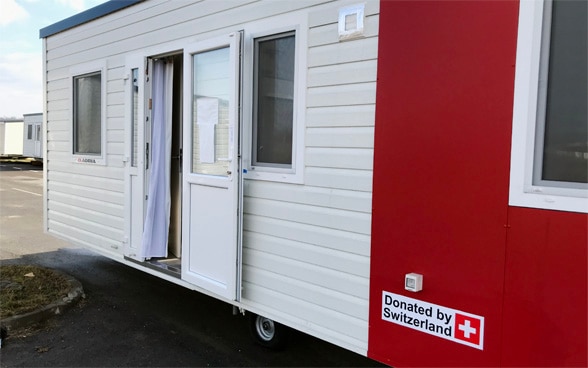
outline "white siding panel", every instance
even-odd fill
[[[76,196],[86,198],[120,206],[124,199],[123,193],[119,191],[106,190],[102,187],[92,187],[85,185],[83,181],[81,182],[76,180],[75,182],[71,182],[68,184],[56,181],[51,183],[52,190],[63,193],[76,193]]]
[[[53,80],[48,82],[47,87],[48,85],[48,91],[53,91],[65,89],[69,89],[70,87],[70,82],[69,78],[61,78],[63,79],[59,79]]]
[[[60,110],[62,111],[56,110],[52,110],[48,112],[47,119],[49,126],[53,126],[53,123],[56,122],[62,121],[62,122],[70,118],[70,114],[68,110]]]
[[[68,152],[52,150],[50,150],[47,155],[47,159],[50,161],[67,161],[71,159],[71,154]]]
[[[373,149],[352,148],[352,149],[347,148],[341,149],[337,148],[308,148],[305,155],[307,167],[319,167],[330,168],[371,170],[373,167]]]
[[[68,101],[71,97],[71,93],[72,93],[70,88],[62,88],[58,89],[54,89],[48,90],[47,97],[48,101],[55,101],[64,100]]]
[[[107,178],[114,179],[123,180],[123,176],[124,170],[119,168],[111,168],[106,166],[96,165],[76,164],[78,163],[64,162],[58,161],[53,163],[52,164],[52,170],[59,172],[67,173],[85,176],[100,178]],[[69,148],[65,151],[69,152]]]
[[[339,291],[343,293],[367,300],[369,292],[369,283],[368,279],[349,274],[345,272],[340,272],[278,256],[250,249],[244,250],[243,260],[244,264],[253,267],[258,268],[285,276],[285,277],[330,289]]]
[[[69,67],[62,67],[64,66],[56,68],[51,68],[47,67],[47,82],[50,83],[57,81],[64,80],[69,80],[69,77],[70,71]],[[48,57],[46,63],[48,63],[50,59]]]
[[[114,242],[118,239],[122,239],[123,234],[123,230],[114,228],[110,226],[105,226],[102,224],[76,216],[76,213],[72,214],[50,210],[49,213],[49,220],[67,224],[72,227],[113,241]]]
[[[68,97],[68,99],[52,100],[48,99],[47,102],[47,107],[49,111],[53,111],[57,110],[58,111],[62,111],[64,110],[69,112],[71,107],[71,103],[69,99]]]
[[[306,127],[328,127],[351,126],[374,126],[375,118],[375,104],[369,104],[367,105],[336,106],[309,108],[307,110]]]
[[[370,252],[370,239],[369,235],[349,232],[341,230],[330,229],[299,223],[284,221],[269,217],[248,215],[244,217],[244,230],[291,240],[333,249],[339,251],[357,254],[363,256],[369,256]]]
[[[310,68],[308,72],[308,87],[325,86],[336,86],[340,85],[367,82],[376,82],[376,70],[377,60],[368,60],[366,61],[324,66],[320,67]]]
[[[248,282],[274,291],[279,292],[306,302],[318,305],[328,309],[334,309],[349,316],[362,320],[366,320],[365,310],[367,309],[367,300],[354,297],[326,288],[292,279],[276,273],[266,271],[261,269],[244,266],[243,273]]]
[[[116,156],[120,156],[124,154],[124,143],[120,142],[109,142],[111,141],[107,142],[107,148],[106,148],[108,157],[109,156],[113,155]]]
[[[125,113],[125,106],[122,104],[118,105],[108,105],[107,108],[107,118],[123,118]]]
[[[377,59],[377,37],[372,37],[370,38],[362,39],[319,47],[309,49],[308,58],[308,66],[311,67],[344,63],[355,62],[364,60]]]
[[[321,207],[304,205],[287,202],[259,199],[245,198],[243,206],[245,214],[251,214],[263,216],[270,215],[274,218],[306,224],[311,224],[316,226],[364,234],[370,234],[371,228],[371,219],[370,215],[365,213],[345,211]]]
[[[76,226],[77,225],[66,218],[53,219],[50,212],[49,227],[49,232],[54,234],[73,243],[82,245],[90,248],[99,249],[101,248],[111,252],[121,247],[121,242],[101,235],[96,233],[86,231],[81,228]]]
[[[109,89],[108,87],[109,92],[111,88],[116,88],[117,85],[120,91],[123,87],[125,82],[123,78],[125,77],[126,71],[124,65],[124,59],[116,58],[108,58],[108,69],[107,78]]]
[[[72,123],[71,122],[71,114],[67,111],[63,110],[62,111],[58,111],[54,112],[57,114],[61,114],[65,115],[65,119],[55,119],[51,121],[48,121],[48,127],[47,125],[48,130],[52,131],[62,131],[66,130],[69,131],[71,127]]]
[[[372,172],[364,170],[332,169],[307,167],[305,171],[306,184],[315,186],[331,188],[353,190],[371,192],[372,188]]]
[[[310,107],[335,106],[344,106],[370,104],[375,103],[376,87],[375,89],[375,83],[365,83],[351,84],[336,86],[316,87],[308,89],[307,98],[307,106]]]
[[[54,141],[69,142],[71,135],[69,131],[56,130],[52,130],[47,133],[47,136],[49,140]]]
[[[112,139],[117,141],[124,142],[124,117],[110,117],[107,121],[107,134],[113,134]],[[119,134],[123,134],[120,137]]]
[[[246,232],[244,241],[248,244],[248,249],[260,251],[282,257],[287,258],[321,267],[324,267],[341,272],[347,272],[354,275],[367,278],[369,277],[369,257],[359,255],[316,246],[299,242],[252,232]]]
[[[124,161],[123,163],[124,156],[122,155],[108,155],[107,158],[107,160],[110,166],[118,168],[124,168]]]
[[[49,158],[54,158],[50,155],[55,151],[60,152],[71,152],[71,144],[67,141],[55,141],[53,140],[48,142],[47,146]]]
[[[124,82],[121,75],[120,79],[112,81],[108,81],[106,85],[106,91],[109,97],[115,100],[115,102],[118,98],[121,103],[124,102]]]
[[[306,145],[309,147],[326,147],[349,148],[373,148],[374,144],[374,128],[370,127],[353,128],[345,127],[339,128],[308,128],[306,135]]]
[[[57,206],[63,204],[69,205],[71,210],[78,209],[83,210],[87,210],[86,216],[82,217],[88,219],[92,218],[94,222],[106,224],[110,224],[112,220],[108,217],[117,217],[120,221],[122,218],[122,206],[119,204],[108,203],[104,201],[82,197],[80,193],[76,193],[72,186],[68,192],[59,192],[53,185],[48,196],[49,201],[52,201],[53,206]],[[120,228],[122,229],[122,223]]]
[[[271,200],[281,201],[286,198],[290,201],[296,203],[345,210],[369,213],[371,212],[371,194],[369,193],[328,188],[313,187],[306,185],[291,185],[266,181],[256,181],[246,180],[244,185],[246,196],[256,198],[261,198]]]
[[[111,127],[107,130],[107,141],[110,143],[124,144],[124,130],[121,129],[125,128],[122,126],[122,122],[120,122],[120,126],[112,126],[116,124],[110,124]],[[111,123],[113,119],[111,119]]]
[[[100,190],[101,188],[106,192],[114,192],[122,194],[124,189],[124,185],[123,181],[100,177],[81,176],[76,174],[68,173],[52,170],[48,172],[48,179],[49,185],[53,185],[53,183],[58,183],[62,185],[68,185],[68,183],[76,183],[76,185],[90,189],[91,188]]]
[[[124,95],[124,91],[109,91],[107,94],[107,104],[110,105],[124,105],[124,100],[125,96]]]

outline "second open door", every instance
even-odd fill
[[[239,154],[239,109],[240,33],[233,33],[226,36],[197,43],[184,50],[184,136],[182,242],[182,279],[222,297],[234,300],[239,298],[240,261],[239,236],[241,218],[239,205],[240,201],[241,181]]]

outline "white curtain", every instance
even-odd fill
[[[141,257],[145,258],[160,257],[167,257],[167,252],[170,216],[170,181],[171,147],[173,72],[173,63],[162,60],[156,60],[153,65],[152,98],[152,124],[151,157],[146,217],[145,218],[141,249]]]

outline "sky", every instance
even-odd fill
[[[42,112],[43,101],[42,90],[42,42],[38,35],[40,29],[107,1],[108,0],[0,0],[0,117],[13,117],[20,118],[25,114]]]

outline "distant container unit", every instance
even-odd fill
[[[23,153],[23,118],[14,118],[10,119],[2,118],[0,121],[0,156],[21,156]]]
[[[166,280],[217,298],[251,314],[251,328],[259,342],[270,347],[282,344],[286,325],[393,366],[587,366],[587,335],[588,151],[586,113],[586,2],[554,1],[246,1],[148,1],[111,1],[43,29],[46,146],[45,227],[49,233]]]
[[[29,114],[24,114],[23,130],[23,156],[30,157],[38,159],[42,159],[43,155],[43,132],[42,128],[43,118],[43,113],[33,113]]]

